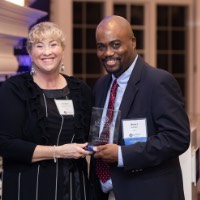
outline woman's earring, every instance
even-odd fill
[[[62,62],[61,68],[61,72],[64,72],[65,71],[65,67],[63,63]]]
[[[35,70],[33,66],[31,68],[30,74],[33,76],[35,74]]]

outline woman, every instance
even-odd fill
[[[54,24],[50,22],[43,22],[36,25],[30,30],[27,41],[27,49],[32,60],[32,68],[31,73],[26,73],[12,77],[2,84],[0,91],[0,108],[1,112],[0,117],[0,154],[3,158],[3,192],[2,196],[3,200],[72,200],[70,199],[80,200],[87,199],[87,163],[85,157],[91,153],[85,150],[88,135],[91,110],[91,91],[88,86],[78,79],[59,73],[64,66],[62,62],[64,51],[64,44],[65,40],[62,31]]]

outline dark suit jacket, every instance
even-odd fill
[[[117,167],[117,164],[112,164],[110,167],[114,193],[117,200],[184,200],[182,178],[179,160],[179,155],[186,151],[189,145],[190,139],[190,131],[188,118],[185,111],[180,89],[176,81],[171,74],[163,70],[157,69],[150,66],[144,62],[143,58],[139,56],[130,78],[120,106],[121,114],[121,119],[129,119],[146,118],[147,122],[147,127],[148,137],[147,142],[141,142],[131,145],[125,146],[122,136],[122,124],[120,124],[119,139],[118,143],[122,146],[122,154],[124,167]],[[108,74],[98,80],[94,91],[95,107],[103,107],[111,80],[111,75]],[[99,181],[95,173],[95,159],[91,158],[90,181],[90,190],[91,199],[98,199],[100,200],[107,199],[107,195],[102,193],[100,189]]]

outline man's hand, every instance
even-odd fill
[[[118,162],[118,145],[114,144],[105,144],[107,145],[102,145],[94,147],[93,149],[95,153],[94,156],[94,158],[98,158],[103,160],[103,161],[112,163],[117,162]]]

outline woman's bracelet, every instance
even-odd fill
[[[53,148],[53,155],[54,163],[56,163],[56,145],[54,145]]]

